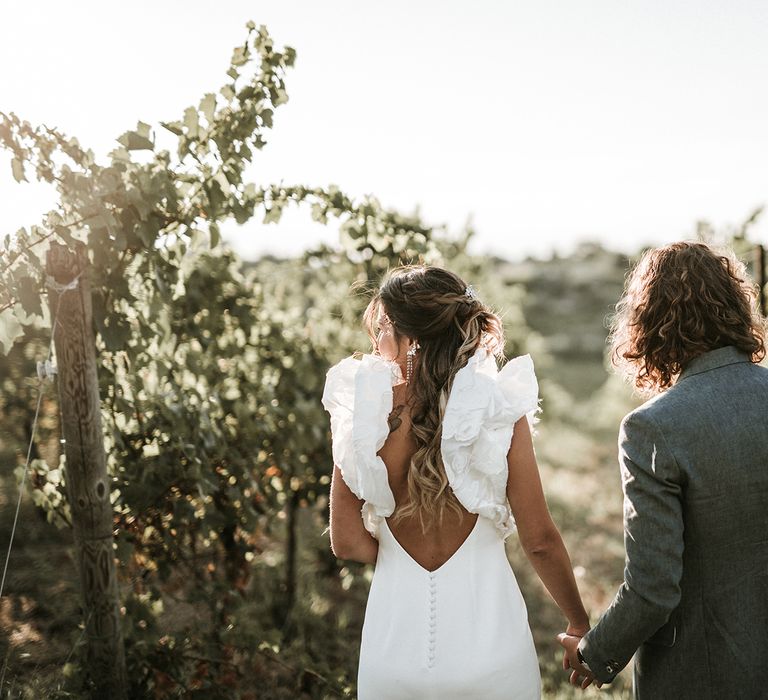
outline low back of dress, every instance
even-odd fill
[[[514,359],[498,371],[493,357],[481,346],[454,379],[443,419],[441,453],[449,485],[467,512],[477,514],[472,529],[451,556],[432,571],[418,563],[392,534],[388,519],[396,507],[386,465],[379,454],[389,434],[387,419],[392,408],[393,386],[402,380],[398,366],[373,355],[346,358],[329,370],[322,402],[330,413],[334,458],[351,490],[364,501],[361,514],[366,527],[379,542],[378,552],[363,624],[358,675],[358,700],[541,698],[540,674],[525,604],[505,551],[504,540],[515,528],[506,496],[507,456],[514,424],[524,414],[532,418],[537,408],[538,388],[529,355]]]
[[[449,559],[467,538],[479,516],[471,513],[459,503],[460,516],[451,508],[445,508],[442,518],[424,532],[417,514],[396,521],[392,519],[387,523],[389,531],[412,559],[424,568],[431,571],[435,570]],[[405,400],[406,386],[402,384],[393,387],[393,410],[389,419],[390,431],[378,455],[386,466],[389,484],[396,504],[396,510],[410,500],[408,489],[408,475],[412,459],[418,447],[411,430],[410,414]]]

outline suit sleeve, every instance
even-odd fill
[[[601,682],[610,683],[621,669],[625,667],[639,646],[665,624],[680,601],[680,585],[683,551],[682,478],[680,470],[659,428],[645,411],[635,411],[623,419],[619,435],[619,459],[624,497],[623,521],[626,556],[623,581],[612,603],[596,625],[580,642],[579,649],[596,678]]]

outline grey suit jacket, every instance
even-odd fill
[[[610,682],[637,651],[633,675],[635,695],[642,700],[768,698],[768,369],[752,363],[746,354],[729,345],[701,355],[688,364],[673,387],[625,416],[619,433],[619,457],[624,495],[624,536],[626,551],[624,580],[611,606],[578,645],[587,663],[599,681]]]

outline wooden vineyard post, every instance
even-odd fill
[[[74,250],[53,242],[47,256],[47,272],[55,284],[49,283],[49,303],[52,319],[56,318],[53,334],[56,351],[59,399],[66,459],[66,486],[71,511],[85,622],[87,673],[92,685],[91,697],[121,700],[127,697],[125,661],[113,546],[113,517],[102,432],[90,287],[87,275],[88,258],[84,245],[80,244]],[[70,289],[61,289],[74,281]]]

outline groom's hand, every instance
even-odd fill
[[[565,633],[560,633],[557,637],[558,642],[564,647],[563,664],[563,670],[573,669],[569,679],[571,684],[580,686],[582,689],[586,689],[589,685],[595,682],[596,687],[600,688],[602,683],[596,682],[593,674],[578,661],[577,648],[581,637]]]

